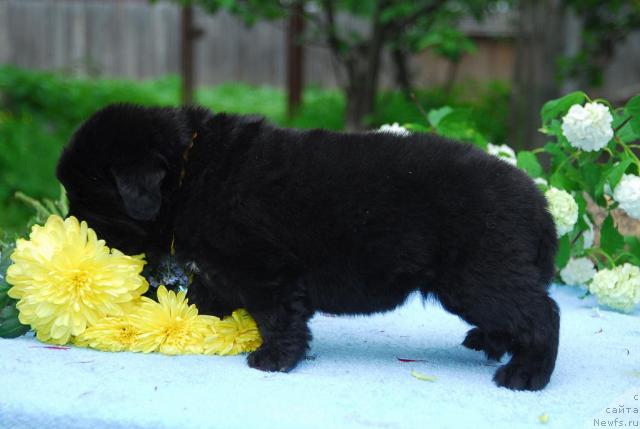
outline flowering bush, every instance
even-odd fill
[[[591,100],[584,92],[573,92],[561,98],[547,102],[541,110],[542,126],[540,131],[550,139],[545,146],[531,151],[524,150],[516,153],[508,145],[493,145],[477,131],[478,127],[470,121],[471,116],[463,110],[446,107],[428,112],[426,124],[405,124],[404,128],[416,132],[434,132],[449,137],[468,141],[526,171],[545,194],[549,203],[549,210],[555,221],[559,239],[559,246],[556,261],[560,282],[585,285],[601,304],[623,311],[633,311],[640,301],[640,239],[632,234],[623,235],[619,229],[619,214],[614,220],[614,210],[624,212],[629,218],[640,219],[640,161],[634,150],[640,149],[640,95],[632,98],[624,107],[614,108],[605,100]],[[604,212],[604,221],[599,224],[599,240],[594,242],[595,211]]]

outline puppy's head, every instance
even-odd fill
[[[129,254],[154,251],[157,246],[165,246],[163,232],[166,228],[162,223],[163,204],[177,185],[182,163],[182,155],[190,143],[197,124],[210,115],[205,109],[189,108],[180,109],[160,108],[147,108],[125,104],[109,106],[91,116],[74,134],[62,154],[57,167],[57,177],[66,189],[69,202],[69,214],[86,221],[108,245]]]

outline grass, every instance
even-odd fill
[[[112,103],[127,102],[149,105],[176,106],[179,99],[179,79],[173,76],[147,81],[134,81],[118,79],[101,79],[93,80],[73,78],[46,72],[29,71],[6,66],[0,68],[0,231],[15,232],[22,230],[32,211],[14,199],[15,192],[20,191],[37,198],[55,198],[60,190],[54,175],[55,165],[62,147],[69,139],[76,127],[98,109]],[[278,125],[302,128],[324,128],[338,130],[344,127],[344,97],[340,91],[310,87],[305,90],[303,104],[293,119],[287,116],[285,91],[270,87],[257,87],[242,83],[229,83],[212,87],[202,87],[196,93],[197,102],[217,112],[249,113],[263,115]],[[417,98],[425,110],[446,105],[472,108],[480,131],[495,142],[504,142],[509,91],[505,83],[496,82],[488,84],[468,83],[457,86],[451,95],[437,88],[417,91]],[[415,104],[398,92],[384,92],[379,95],[376,112],[366,120],[371,127],[378,127],[384,123],[424,122],[424,118]]]

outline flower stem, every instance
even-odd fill
[[[620,258],[625,256],[629,256],[633,258],[637,257],[636,256],[629,252],[622,252],[618,255],[617,255],[615,259],[613,260],[617,263]]]
[[[633,117],[634,116],[629,116],[613,130],[614,132],[615,133],[616,133],[626,125]]]
[[[623,142],[618,136],[614,136],[615,141],[622,147],[625,153],[630,157],[631,157],[637,168],[639,172],[640,170],[640,161],[637,156],[633,152],[628,145]]]
[[[580,151],[576,151],[560,163],[555,172],[562,170],[566,164],[570,161],[577,158],[582,152]]]
[[[590,249],[586,249],[585,252],[587,255],[591,256],[591,254],[595,254],[597,260],[597,254],[598,254],[602,256],[606,259],[609,264],[610,269],[615,267],[615,262],[613,258],[606,252],[602,249],[598,247],[595,247]]]

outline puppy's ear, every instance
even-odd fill
[[[128,215],[137,220],[152,220],[158,213],[162,204],[161,184],[167,173],[167,168],[166,164],[160,156],[153,154],[148,158],[139,163],[128,165],[113,167],[111,170],[115,178],[116,184],[123,201],[125,209]]]

